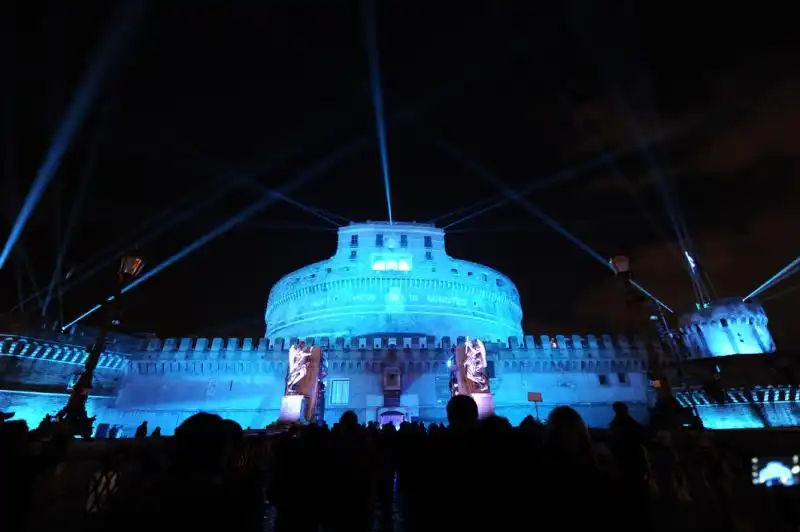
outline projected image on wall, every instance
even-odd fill
[[[412,271],[412,256],[404,254],[400,255],[396,254],[379,254],[372,257],[372,270],[377,271]]]

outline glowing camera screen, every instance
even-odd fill
[[[751,459],[752,467],[752,483],[757,486],[772,487],[792,487],[800,485],[800,456],[796,455],[791,456],[777,457],[755,457]]]

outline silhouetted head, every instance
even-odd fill
[[[513,432],[513,427],[507,418],[495,415],[492,415],[482,420],[480,424],[482,430],[488,433],[495,434],[503,434]]]
[[[450,426],[455,429],[472,428],[477,425],[478,417],[478,408],[476,403],[470,396],[462,395],[456,395],[450,399],[447,405],[447,417]]]
[[[243,440],[244,432],[240,424],[232,419],[225,419],[223,421],[225,425],[228,430],[230,439],[233,444],[238,445]]]
[[[355,412],[348,410],[342,414],[339,420],[339,426],[344,429],[351,429],[356,427],[359,425],[357,416]]]
[[[628,405],[622,402],[618,401],[614,402],[612,406],[614,411],[617,416],[629,416],[629,410]]]
[[[188,469],[206,473],[211,473],[218,470],[226,458],[231,442],[231,426],[218,415],[200,412],[186,419],[175,431],[175,440],[176,464],[179,469]]]
[[[546,430],[546,442],[549,448],[561,457],[580,464],[588,465],[596,463],[588,430],[580,414],[572,408],[565,406],[559,406],[552,411],[548,418]]]

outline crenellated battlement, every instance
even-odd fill
[[[0,334],[0,356],[15,357],[19,359],[28,359],[75,365],[79,367],[84,365],[88,356],[87,349],[82,346],[61,342],[51,341],[15,335]],[[118,370],[124,369],[128,359],[126,354],[106,350],[101,354],[97,367],[101,369]]]
[[[368,360],[384,358],[390,350],[398,357],[405,352],[430,353],[429,359],[438,359],[436,353],[448,354],[454,345],[463,344],[465,337],[405,336],[385,336],[290,339],[278,338],[181,338],[151,339],[145,351],[139,353],[132,358],[176,360],[249,360],[284,359],[290,346],[302,340],[311,345],[318,345],[330,352],[329,357],[338,354],[352,353],[348,358]],[[523,338],[510,337],[505,342],[486,342],[487,352],[494,360],[576,359],[648,359],[648,353],[655,354],[660,360],[663,356],[663,349],[657,344],[648,345],[644,338],[606,335],[528,335]]]

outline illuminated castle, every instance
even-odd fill
[[[489,267],[447,256],[444,243],[444,231],[429,224],[389,223],[361,223],[339,229],[337,252],[332,258],[303,268],[289,274],[276,283],[269,296],[266,313],[267,337],[301,338],[372,336],[386,333],[449,336],[473,335],[491,341],[506,341],[510,337],[522,338],[522,311],[516,286],[505,276]]]
[[[261,338],[112,338],[101,361],[88,408],[99,424],[122,425],[127,435],[143,420],[169,434],[187,417],[199,411],[213,411],[246,427],[262,427],[278,419],[287,371],[289,346],[301,340],[322,347],[327,364],[325,418],[331,423],[347,410],[354,410],[362,421],[409,419],[443,422],[450,393],[449,361],[453,346],[463,344],[465,336],[484,339],[495,411],[515,424],[531,413],[544,417],[556,405],[572,405],[591,426],[607,426],[613,415],[611,403],[623,400],[640,420],[647,416],[649,364],[669,366],[675,363],[657,342],[607,335],[525,335],[521,329],[522,313],[518,291],[510,279],[483,265],[453,258],[445,252],[444,231],[428,224],[354,223],[339,230],[337,251],[330,259],[299,269],[278,281],[270,293],[266,310],[267,333]],[[54,413],[65,403],[68,386],[83,367],[86,345],[93,342],[95,332],[79,328],[62,335],[45,326],[33,330],[9,325],[0,342],[0,408],[36,424],[47,413]],[[720,337],[743,352],[771,342],[763,312],[747,306],[733,312],[727,305],[723,324],[716,308],[686,319],[684,326],[693,359],[723,354]],[[529,403],[529,397],[540,397],[541,403]]]
[[[749,301],[745,302],[738,298],[714,300],[706,307],[687,314],[681,317],[681,330],[685,345],[694,357],[743,355],[775,352],[776,347],[768,328],[768,318],[762,306]]]

